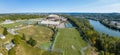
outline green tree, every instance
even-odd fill
[[[37,43],[34,39],[30,38],[27,43],[31,45],[31,46],[35,46]]]
[[[3,35],[7,35],[8,34],[7,29],[8,28],[4,28]]]
[[[22,37],[23,38],[21,39],[26,40],[25,34],[23,32]]]

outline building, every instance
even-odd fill
[[[8,51],[13,47],[16,45],[12,42],[11,42],[7,44],[6,43],[6,48]]]
[[[6,20],[1,24],[10,24],[15,22],[10,20]]]
[[[59,25],[61,23],[58,21],[54,21],[44,20],[46,21],[41,21],[40,24],[51,25]]]
[[[55,26],[60,24],[60,17],[57,15],[51,14],[53,15],[49,15],[46,19],[42,20],[39,22],[38,23],[38,24],[51,25],[55,25]]]
[[[2,34],[0,34],[0,38],[3,39],[5,39],[5,36]]]
[[[49,20],[54,21],[59,21],[60,20],[60,16],[52,14],[50,15],[45,19]]]
[[[40,24],[47,25],[47,26],[60,28],[65,28],[65,25],[63,25],[67,22],[67,18],[64,18],[64,17],[52,14],[50,15],[45,19],[44,19],[37,23]]]

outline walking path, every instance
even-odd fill
[[[54,41],[52,45],[51,50],[52,51],[56,42],[57,36],[58,38],[59,33],[57,33],[55,37]]]

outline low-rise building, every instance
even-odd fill
[[[15,22],[10,20],[6,20],[1,24],[10,24]]]
[[[0,38],[3,39],[5,39],[5,36],[2,34],[0,34]]]
[[[13,47],[16,45],[12,42],[11,42],[7,44],[6,43],[6,48],[8,51]]]

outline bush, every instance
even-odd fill
[[[26,42],[32,46],[34,46],[38,43],[36,41],[31,38]]]
[[[25,40],[26,40],[25,34],[23,32],[22,39]]]

